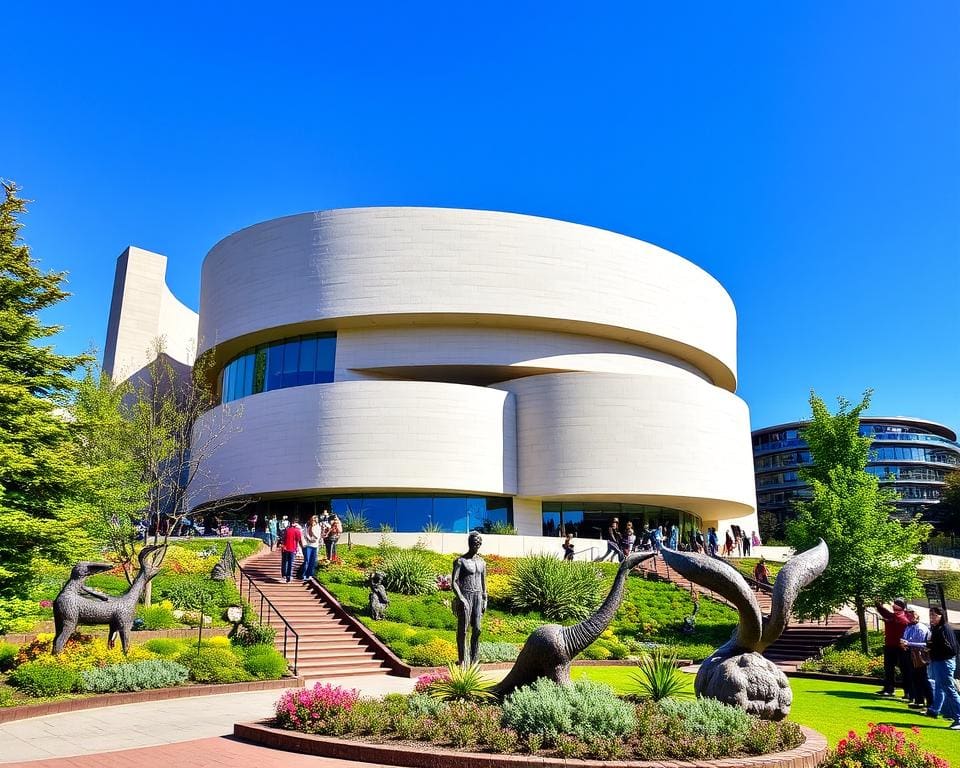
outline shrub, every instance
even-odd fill
[[[425,644],[412,645],[406,655],[407,662],[416,666],[441,666],[458,660],[457,646],[453,643],[441,638],[435,637]]]
[[[317,683],[312,689],[290,690],[284,693],[276,705],[276,722],[282,728],[306,730],[323,728],[324,721],[339,713],[352,710],[359,698],[359,690]]]
[[[797,724],[791,721],[777,723],[753,718],[751,722],[750,730],[746,735],[743,743],[745,751],[751,754],[768,754],[792,749],[803,743],[805,737]]]
[[[52,654],[52,642],[49,635],[38,635],[36,640],[20,649],[15,660],[16,665],[33,660],[66,667],[78,672],[91,668],[154,658],[154,654],[139,645],[131,645],[126,657],[119,642],[110,647],[107,640],[76,632],[66,643],[60,655],[55,658]]]
[[[17,645],[5,642],[0,644],[0,672],[6,672],[13,668],[19,648]]]
[[[642,698],[648,698],[658,701],[671,697],[685,696],[687,692],[687,679],[676,666],[676,656],[666,653],[658,648],[651,653],[642,657],[638,663],[638,669],[631,673],[630,677],[634,684],[637,694]]]
[[[170,607],[161,603],[145,607],[139,607],[137,610],[138,617],[142,619],[144,624],[144,628],[148,630],[155,630],[168,629],[177,626],[178,622],[174,616],[172,606]]]
[[[504,701],[502,720],[504,725],[513,728],[523,737],[538,736],[547,744],[556,744],[561,735],[572,735],[586,741],[624,737],[634,729],[636,722],[633,706],[618,699],[609,687],[583,679],[570,686],[560,685],[542,677],[532,685],[518,689]]]
[[[175,608],[183,610],[199,610],[202,604],[207,613],[215,607],[239,604],[240,597],[235,585],[230,580],[221,582],[186,574],[163,574],[154,581],[153,594],[159,599],[169,600]]]
[[[276,629],[267,624],[251,623],[242,625],[239,631],[232,639],[235,645],[245,646],[273,645],[277,633]]]
[[[520,559],[517,563],[509,584],[509,603],[515,610],[523,612],[538,611],[546,618],[557,621],[585,618],[599,605],[603,591],[602,572],[590,562],[566,562],[548,555],[537,555]]]
[[[81,673],[82,686],[87,691],[99,693],[133,691],[170,687],[184,683],[188,679],[189,671],[185,666],[163,659],[111,665],[87,670]]]
[[[199,653],[194,649],[187,650],[176,658],[177,662],[188,668],[192,680],[201,683],[227,683],[244,682],[253,679],[252,675],[245,670],[239,658],[228,648],[204,647]]]
[[[495,642],[480,642],[478,649],[479,660],[483,663],[507,662],[516,660],[519,653],[519,647],[513,643]]]
[[[73,669],[59,664],[40,661],[31,661],[19,665],[11,674],[8,679],[10,683],[30,696],[39,697],[48,697],[66,694],[78,687],[80,680],[78,674]]]
[[[821,659],[809,659],[801,664],[800,669],[804,671],[817,671],[830,674],[851,675],[874,675],[882,671],[883,665],[881,658],[867,656],[856,650],[838,650],[829,647],[824,652]]]
[[[41,619],[41,609],[37,601],[14,598],[0,598],[0,634],[27,632],[31,631],[36,623]]]
[[[430,717],[435,719],[446,706],[444,702],[424,693],[415,693],[407,697],[405,704],[407,714],[420,718]]]
[[[254,645],[247,648],[245,652],[244,669],[258,679],[277,679],[287,674],[288,662],[272,645]]]
[[[855,731],[850,731],[847,738],[839,741],[835,750],[830,752],[827,759],[822,765],[826,768],[846,768],[850,766],[890,766],[890,768],[948,768],[947,761],[923,750],[914,742],[907,740],[904,733],[889,725],[871,725],[866,735],[860,737]]]
[[[668,714],[678,716],[686,732],[713,739],[722,736],[728,743],[741,744],[750,729],[753,718],[743,710],[710,698],[699,698],[691,700],[664,699],[659,702],[661,709]]]
[[[10,707],[15,705],[15,701],[12,692],[8,688],[4,687],[0,689],[0,708]]]
[[[446,679],[440,679],[433,682],[429,689],[429,693],[436,698],[446,701],[474,701],[492,698],[491,683],[482,676],[479,664],[475,663],[467,667],[462,667],[451,662],[447,668]]]
[[[143,644],[143,648],[162,657],[173,657],[182,653],[186,650],[186,646],[184,642],[180,640],[169,638],[156,638],[147,641]]]
[[[389,591],[397,592],[407,595],[422,595],[435,591],[436,586],[434,569],[421,553],[411,550],[398,550],[390,550],[384,558],[382,568],[385,575],[384,584]]]

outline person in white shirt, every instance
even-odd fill
[[[925,647],[931,633],[929,627],[920,621],[917,609],[909,605],[905,612],[910,622],[903,632],[902,644],[911,651],[911,663],[907,665],[907,672],[911,679],[909,689],[912,701],[908,706],[915,709],[928,709],[932,704],[932,689],[927,672],[929,657]]]
[[[310,518],[302,533],[303,565],[301,574],[303,582],[309,581],[313,576],[316,568],[318,548],[321,542],[321,531],[317,516],[313,514]]]

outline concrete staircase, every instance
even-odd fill
[[[816,656],[820,650],[832,644],[851,631],[855,627],[856,621],[834,613],[824,622],[800,622],[790,623],[779,639],[768,648],[763,655],[778,664],[792,666],[808,658]],[[647,576],[670,582],[683,589],[689,591],[692,583],[667,567],[661,556],[643,562],[640,566]],[[771,608],[771,595],[767,592],[762,591],[754,593],[763,616],[769,615]],[[694,586],[697,591],[732,607],[728,601],[716,594],[699,586]]]
[[[280,576],[280,553],[266,551],[244,562],[243,569],[279,613],[297,633],[300,642],[295,643],[292,633],[287,629],[285,656],[293,665],[296,652],[297,675],[307,678],[320,678],[385,674],[388,670],[361,640],[360,634],[334,614],[317,593],[308,585],[295,578],[291,583],[285,583]],[[283,654],[285,623],[264,604],[263,619],[277,630],[276,646]],[[260,609],[260,597],[254,589],[248,599],[256,611]],[[295,572],[299,569],[300,558],[298,554]],[[247,597],[247,588],[242,593]]]

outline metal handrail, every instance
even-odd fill
[[[283,644],[283,655],[287,659],[288,641],[288,633],[292,635],[293,645],[293,651],[292,670],[295,676],[297,672],[299,647],[299,634],[279,611],[246,571],[237,561],[228,542],[227,547],[233,560],[234,569],[239,571],[240,577],[238,585],[242,599],[244,590],[243,579],[246,579],[247,587],[246,601],[253,607],[253,602],[251,598],[253,588],[257,591],[260,598],[258,616],[260,624],[264,624],[264,604],[266,604],[268,611],[266,619],[268,623],[274,614],[284,623]]]

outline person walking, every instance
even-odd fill
[[[672,525],[670,529],[668,540],[668,547],[672,550],[677,551],[679,544],[679,527],[676,525]]]
[[[715,528],[712,527],[708,528],[707,543],[708,554],[712,557],[717,557],[718,551],[718,537]]]
[[[751,539],[747,536],[745,530],[742,535],[742,549],[744,557],[750,557],[751,551]]]
[[[293,567],[296,553],[300,547],[302,540],[302,534],[299,522],[295,522],[284,529],[282,537],[281,550],[281,576],[287,583],[291,582],[293,571]]]
[[[267,542],[271,551],[271,553],[278,542],[278,521],[276,515],[272,514],[267,522],[266,533]]]
[[[930,659],[927,643],[931,634],[928,626],[920,621],[919,614],[916,608],[908,606],[905,612],[909,622],[908,626],[904,630],[901,645],[909,654],[911,663],[906,666],[910,677],[910,689],[914,700],[908,706],[917,709],[928,709],[933,705],[932,689],[928,675],[928,666]]]
[[[759,537],[756,532],[751,532],[751,547],[758,547],[762,546],[761,541]]]
[[[609,555],[612,563],[615,559],[621,562],[623,558],[622,545],[622,540],[619,528],[619,522],[618,518],[613,518],[607,530],[607,550],[599,560],[605,561]]]
[[[760,589],[759,585],[770,585],[769,573],[766,564],[765,560],[762,556],[754,567],[754,579],[758,584],[757,589],[758,593]]]
[[[562,542],[563,556],[563,561],[574,561],[574,552],[575,546],[573,540],[573,534],[569,531],[565,537],[564,541]]]
[[[301,574],[302,581],[306,583],[313,577],[316,568],[318,548],[321,543],[321,528],[318,516],[312,515],[302,533],[303,562]]]
[[[625,528],[623,539],[623,553],[625,556],[630,554],[634,549],[636,542],[636,537],[632,522],[628,521]]]
[[[325,543],[328,560],[333,561],[337,556],[337,543],[343,531],[342,523],[336,513],[330,515],[330,528]]]
[[[941,607],[933,606],[930,610],[930,637],[928,641],[930,660],[928,667],[929,679],[931,683],[933,701],[926,713],[932,717],[937,717],[942,713],[951,717],[953,721],[949,730],[960,730],[960,696],[954,683],[958,645],[954,630],[944,619]]]
[[[884,687],[877,695],[892,697],[895,693],[895,679],[896,667],[900,668],[904,691],[904,698],[909,701],[913,699],[908,688],[909,680],[905,665],[909,663],[907,651],[901,647],[901,642],[905,629],[909,622],[905,612],[906,602],[903,598],[898,598],[893,601],[893,609],[889,610],[879,600],[874,605],[884,622]]]

